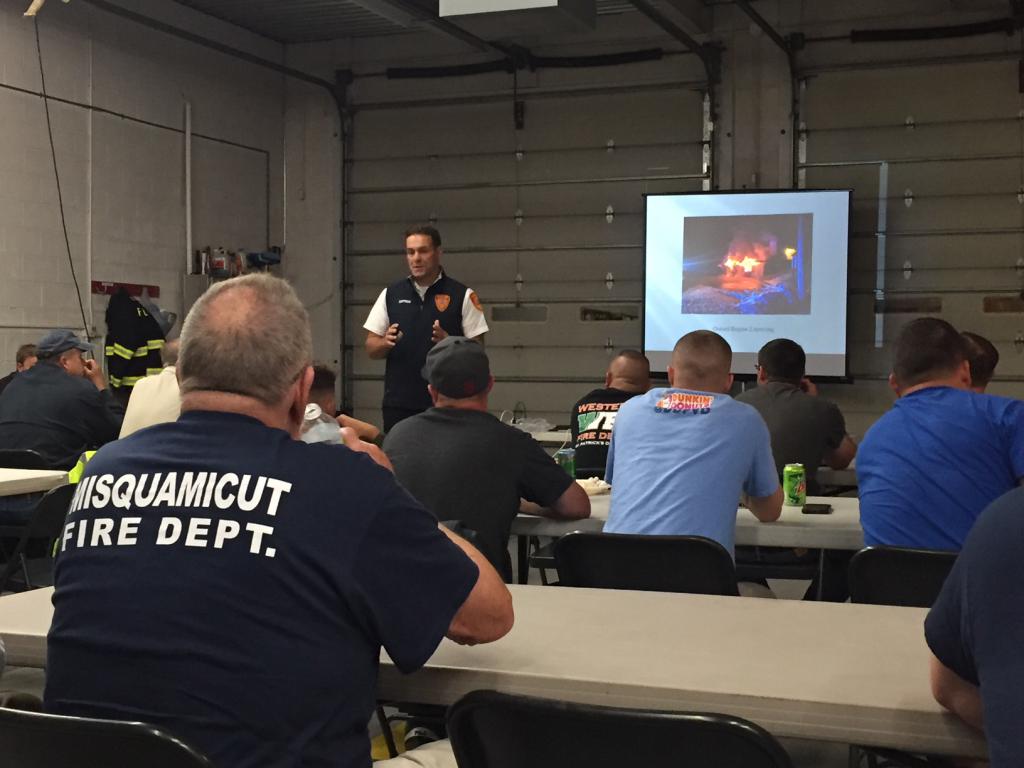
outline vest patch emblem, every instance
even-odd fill
[[[451,298],[448,294],[439,294],[434,296],[435,306],[439,312],[444,312],[450,306]]]
[[[474,290],[474,292],[470,292],[470,299],[472,304],[478,311],[483,312],[482,304],[477,295]]]

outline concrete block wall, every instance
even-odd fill
[[[160,287],[160,305],[183,316],[189,300],[183,289],[185,254],[183,104],[192,106],[194,244],[256,249],[283,243],[283,122],[284,87],[283,76],[167,36],[83,4],[49,3],[38,16],[47,92],[52,97],[110,110],[106,113],[50,100],[50,107],[70,248],[91,335],[103,336],[106,297],[89,295],[90,279],[150,284]],[[83,329],[62,230],[44,112],[33,22],[21,16],[22,3],[0,4],[0,372],[13,368],[16,347],[56,326]],[[284,57],[281,46],[167,1],[141,0],[129,4],[133,10],[278,62]]]

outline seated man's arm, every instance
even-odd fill
[[[569,486],[554,503],[549,506],[546,510],[546,516],[566,520],[575,520],[589,518],[591,513],[591,507],[589,498],[581,486],[573,481]],[[543,510],[541,514],[545,514]]]
[[[367,442],[375,442],[380,437],[381,433],[379,429],[374,425],[343,414],[336,417],[336,420],[340,427],[347,427],[353,430],[360,439]]]
[[[783,500],[783,493],[781,487],[777,487],[773,495],[760,497],[756,496],[746,496],[744,500],[745,504],[759,521],[764,522],[771,522],[775,521],[780,517]]]
[[[838,470],[846,469],[855,457],[857,452],[857,445],[849,435],[845,435],[838,447],[827,452],[823,457],[826,464],[833,469]]]
[[[759,414],[753,412],[750,421],[751,427],[750,431],[754,449],[749,473],[743,487],[743,499],[746,505],[760,522],[772,522],[779,518],[784,498],[772,452],[770,436],[767,426]]]
[[[984,729],[982,701],[979,688],[959,676],[945,665],[933,654],[930,659],[930,677],[932,693],[937,702],[968,724],[980,731]]]
[[[547,507],[521,498],[519,512],[523,514],[546,517],[555,519],[572,520],[584,519],[590,517],[591,511],[590,499],[579,483],[573,482],[562,494],[557,500]]]
[[[479,570],[479,576],[474,587],[452,620],[446,633],[449,638],[457,643],[470,645],[495,641],[509,632],[514,622],[514,616],[511,594],[498,573],[485,557],[468,542],[441,525],[441,530],[474,562]]]

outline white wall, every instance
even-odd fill
[[[183,110],[185,101],[192,103],[193,131],[217,141],[196,137],[193,143],[194,246],[217,245],[258,249],[283,242],[283,76],[156,32],[82,4],[49,2],[38,17],[48,95],[123,114],[130,119],[51,101],[51,114],[72,256],[92,335],[103,335],[106,297],[90,297],[89,279],[159,285],[161,306],[182,315],[185,255]],[[0,87],[0,143],[0,371],[13,367],[15,348],[56,326],[83,329],[61,227],[40,87],[41,83],[32,21],[20,15],[25,3],[0,3]],[[130,4],[132,9],[275,61],[284,57],[280,46],[165,1],[144,0]]]

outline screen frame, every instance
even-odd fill
[[[765,189],[740,189],[692,190],[676,192],[644,192],[642,257],[643,265],[641,312],[641,350],[646,354],[647,267],[648,201],[650,197],[670,197],[752,194],[757,195],[834,192],[847,192],[847,227],[846,304],[844,374],[840,376],[815,376],[813,381],[827,383],[854,383],[850,373],[850,341],[851,297],[850,286],[851,270],[850,247],[852,240],[852,209],[854,189],[849,187],[839,188],[812,188],[790,189],[783,188]],[[756,381],[757,373],[733,373],[735,382],[744,383]],[[661,370],[657,371],[651,370],[650,379],[658,381],[667,381],[667,371]]]

